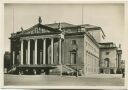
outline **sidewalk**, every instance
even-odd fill
[[[37,86],[123,86],[124,84],[124,78],[89,78],[83,77],[79,76],[81,77],[69,76],[65,76],[49,75],[12,75],[6,74],[4,78],[5,84],[5,85],[12,86],[12,85],[15,86],[13,85],[18,86],[34,86],[32,85]]]
[[[122,74],[86,74],[85,76],[81,76],[81,77],[92,78],[122,78]]]

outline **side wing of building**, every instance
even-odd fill
[[[90,38],[92,36],[88,36],[87,33],[84,37],[84,62],[85,68],[84,66],[85,70],[84,68],[85,72],[85,73],[98,74],[99,72],[99,47],[96,41],[94,41],[96,40],[92,38],[94,37]]]

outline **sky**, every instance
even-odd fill
[[[12,32],[16,32],[22,30],[19,28],[23,27],[23,29],[26,29],[38,23],[38,17],[41,16],[42,18],[42,24],[45,24],[57,22],[65,22],[73,24],[82,24],[82,6],[83,8],[83,24],[89,24],[99,26],[102,28],[106,36],[105,40],[103,41],[108,42],[112,42],[116,43],[117,47],[120,43],[122,46],[122,50],[124,51],[122,59],[124,59],[126,58],[126,54],[125,53],[126,49],[124,39],[124,33],[125,35],[124,28],[124,8],[123,4],[82,4],[84,5],[78,4],[5,4],[5,18],[4,16],[5,22],[4,21],[5,28],[4,38],[5,44],[5,49],[6,51],[10,51],[10,40],[8,39],[10,36]]]

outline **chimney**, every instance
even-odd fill
[[[121,44],[119,44],[119,49],[121,49]]]

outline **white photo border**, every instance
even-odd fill
[[[4,56],[3,58],[5,50],[4,45],[4,32],[5,34],[4,29],[4,4],[9,3],[23,3],[27,4],[25,3],[36,4],[117,4],[119,3],[124,4],[125,14],[124,13],[125,21],[124,19],[125,26],[125,30],[124,41],[126,42],[128,41],[127,37],[128,39],[128,25],[127,27],[128,23],[128,1],[120,0],[107,0],[109,1],[101,0],[89,0],[91,1],[83,0],[3,0],[1,1],[0,2],[0,87],[3,88],[9,88],[7,89],[16,88],[14,89],[18,88],[22,88],[21,89],[25,88],[42,89],[124,89],[128,88],[127,85],[128,87],[128,80],[127,76],[128,72],[127,68],[128,66],[128,57],[125,61],[125,70],[126,74],[125,81],[125,85],[123,86],[4,86],[4,68],[3,70],[4,62],[3,63]],[[128,56],[128,52],[126,52],[127,54]],[[127,44],[126,47],[127,49]]]

